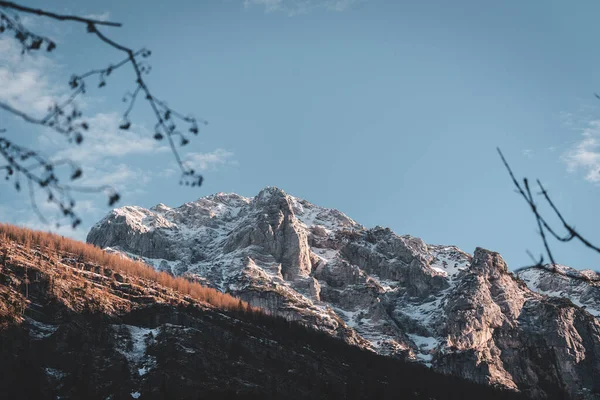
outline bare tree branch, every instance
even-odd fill
[[[0,33],[11,30],[21,45],[23,53],[44,49],[51,53],[56,47],[55,42],[48,38],[31,32],[21,24],[18,15],[11,16],[2,10],[9,10],[36,15],[62,21],[71,21],[85,24],[87,32],[92,34],[108,46],[125,53],[126,57],[118,62],[99,69],[94,69],[79,75],[73,75],[68,82],[72,93],[61,103],[53,104],[44,117],[36,117],[5,102],[0,101],[0,108],[30,123],[48,127],[69,138],[69,142],[81,144],[84,138],[83,133],[90,128],[75,103],[77,97],[86,92],[88,77],[99,76],[98,89],[106,86],[108,77],[116,70],[130,64],[135,75],[135,85],[133,91],[125,94],[123,101],[127,103],[119,128],[126,131],[131,127],[130,115],[140,94],[149,105],[156,119],[154,139],[159,140],[167,139],[172,153],[181,171],[182,178],[180,184],[200,186],[204,178],[183,162],[177,147],[189,144],[188,133],[197,135],[199,131],[198,120],[191,116],[187,116],[169,107],[165,101],[155,97],[144,78],[152,69],[145,60],[152,54],[148,49],[134,50],[111,39],[98,30],[98,26],[120,27],[120,23],[111,22],[70,15],[65,15],[27,7],[15,3],[0,0]],[[77,226],[80,220],[73,211],[75,202],[71,195],[72,191],[86,192],[95,191],[104,191],[108,193],[111,206],[120,197],[111,187],[87,188],[61,184],[53,171],[58,164],[42,157],[35,151],[18,146],[4,137],[0,137],[0,155],[8,163],[0,168],[7,171],[6,179],[14,178],[16,190],[20,190],[20,176],[30,181],[30,196],[35,213],[42,216],[35,203],[34,188],[38,186],[47,189],[50,201],[55,203],[66,217],[71,218],[73,226]],[[37,161],[33,168],[45,167],[50,173],[45,175],[33,174],[31,168],[25,166],[22,162],[31,159]],[[66,159],[76,173],[72,175],[73,180],[80,177],[83,171],[77,166]],[[179,128],[178,124],[185,124],[184,131]],[[206,125],[207,121],[199,120]]]
[[[549,230],[554,237],[558,240],[563,242],[567,242],[572,240],[577,239],[587,247],[592,249],[600,254],[600,247],[593,245],[592,243],[577,232],[574,227],[568,224],[551,199],[548,193],[542,184],[538,179],[537,182],[541,190],[541,193],[544,197],[562,223],[564,228],[568,233],[564,236],[560,236],[555,233],[551,230]]]
[[[55,204],[65,218],[69,219],[73,227],[77,227],[82,221],[74,212],[75,202],[72,192],[105,192],[108,196],[110,206],[118,201],[120,196],[111,186],[105,185],[97,187],[80,187],[62,184],[56,172],[57,167],[64,164],[68,164],[71,170],[70,179],[73,181],[80,178],[82,174],[81,169],[75,164],[68,160],[51,161],[34,151],[17,145],[0,136],[0,156],[6,160],[6,164],[0,165],[0,169],[6,172],[5,179],[13,181],[14,186],[17,191],[22,190],[21,181],[22,177],[26,179],[29,189],[30,199],[35,213],[41,217],[42,222],[46,220],[38,209],[34,191],[35,185],[47,195],[47,202]]]
[[[194,134],[198,134],[198,125],[196,119],[192,117],[186,117],[167,106],[165,102],[154,97],[143,78],[143,70],[135,56],[135,52],[131,49],[113,41],[100,32],[94,24],[88,25],[88,31],[95,34],[100,39],[111,46],[127,54],[136,74],[137,80],[136,79],[137,86],[134,92],[136,96],[131,96],[131,105],[135,100],[140,89],[145,94],[145,98],[149,103],[155,115],[157,122],[155,126],[155,139],[160,140],[166,136],[173,154],[182,172],[183,178],[191,178],[191,182],[192,186],[201,185],[203,179],[201,175],[196,175],[194,170],[185,165],[176,149],[173,137],[178,135],[181,140],[180,145],[187,145],[189,141],[182,132],[177,130],[177,125],[174,121],[173,117],[190,124],[189,131]],[[125,119],[124,123],[121,127],[129,126],[128,116],[130,109],[128,109],[124,115]]]
[[[576,239],[587,247],[600,254],[600,247],[594,245],[580,234],[574,227],[568,224],[554,203],[551,199],[549,194],[538,178],[536,181],[541,191],[540,193],[559,219],[563,227],[568,232],[564,235],[560,235],[555,231],[541,214],[533,195],[527,178],[523,178],[523,187],[518,181],[500,149],[496,148],[503,163],[506,168],[513,183],[518,193],[522,196],[529,206],[536,219],[540,235],[547,255],[550,261],[550,265],[544,265],[544,257],[541,255],[539,261],[532,267],[545,269],[556,273],[556,263],[549,245],[547,234],[559,241],[564,242],[569,242]],[[588,281],[593,279],[586,277],[569,276]],[[532,254],[528,252],[531,258],[536,262]]]
[[[103,25],[115,27],[120,27],[123,25],[120,23],[112,22],[86,18],[75,16],[58,14],[39,9],[36,9],[24,6],[11,2],[4,1],[0,1],[0,7],[4,7],[18,11],[47,17],[63,21],[72,21],[81,22],[86,24],[90,24]]]

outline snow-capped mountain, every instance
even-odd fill
[[[248,400],[262,399],[277,400],[453,400],[457,399],[526,400],[522,394],[478,384],[436,372],[420,365],[366,351],[293,322],[252,310],[238,300],[180,279],[168,278],[145,267],[104,254],[91,246],[45,233],[0,223],[0,399],[53,400],[57,399],[116,400],[195,400],[199,399]]]
[[[596,317],[600,319],[600,274],[591,270],[583,270],[579,271],[569,267],[560,265],[547,265],[542,267],[529,267],[518,272],[517,275],[526,282],[529,288],[535,291],[549,296],[566,298]]]
[[[150,209],[132,206],[115,209],[91,229],[87,239],[89,243],[140,258],[157,269],[199,280],[276,314],[300,321],[357,345],[385,355],[403,357],[424,363],[439,371],[456,375],[478,382],[514,388],[543,399],[557,389],[565,390],[575,397],[591,398],[600,391],[600,322],[578,304],[585,304],[586,297],[572,302],[533,291],[511,273],[498,253],[477,248],[472,256],[453,246],[428,245],[418,238],[397,235],[388,228],[378,227],[367,229],[339,211],[320,207],[290,195],[277,188],[268,187],[252,198],[220,193],[174,208],[160,204]],[[544,279],[531,279],[533,289],[556,291],[554,286],[542,286]]]

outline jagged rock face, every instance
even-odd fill
[[[230,253],[236,250],[255,246],[266,252],[273,257],[276,262],[282,265],[282,274],[285,280],[293,280],[302,276],[307,277],[311,270],[311,264],[309,248],[307,240],[307,232],[301,228],[294,214],[290,200],[282,191],[263,191],[251,204],[251,208],[255,211],[253,223],[249,223],[229,237],[223,249],[224,253]]]
[[[476,248],[470,271],[476,274],[463,278],[459,289],[450,296],[445,310],[446,322],[444,326],[447,337],[447,348],[436,356],[435,363],[439,370],[483,383],[497,384],[520,389],[535,397],[543,398],[558,390],[564,390],[576,398],[593,398],[592,392],[598,393],[600,386],[594,379],[600,369],[598,350],[600,343],[600,323],[591,315],[564,299],[549,298],[527,290],[523,283],[508,273],[506,265],[499,254]]]
[[[409,295],[419,297],[425,297],[433,292],[437,292],[448,287],[447,280],[428,265],[427,260],[422,254],[428,254],[427,245],[420,239],[409,237],[402,237],[395,235],[391,230],[378,227],[367,231],[365,236],[366,242],[349,241],[341,250],[341,255],[353,265],[357,266],[366,272],[377,276],[382,279],[396,281],[405,286]]]
[[[92,228],[87,241],[141,258],[156,268],[187,276],[239,296],[250,303],[287,318],[300,321],[351,343],[380,353],[419,361],[435,369],[482,383],[498,385],[523,391],[537,398],[549,397],[555,391],[564,390],[574,397],[589,396],[599,389],[593,379],[600,370],[598,347],[600,342],[598,321],[584,310],[572,304],[558,308],[555,300],[531,290],[510,272],[500,254],[477,248],[473,257],[453,246],[428,245],[418,238],[397,235],[388,228],[367,229],[336,210],[325,209],[289,195],[276,188],[266,188],[253,199],[231,194],[213,195],[174,209],[161,205],[148,210],[130,206],[115,210]],[[586,291],[584,298],[594,297]]]
[[[0,399],[50,400],[61,399],[120,400],[143,399],[161,400],[234,399],[313,399],[317,400],[378,399],[451,400],[464,397],[496,400],[523,399],[518,394],[494,389],[437,373],[421,366],[363,351],[298,324],[248,310],[243,304],[224,308],[216,302],[210,304],[148,277],[140,270],[119,279],[109,266],[95,263],[102,258],[78,261],[72,253],[42,246],[23,245],[0,235]]]
[[[92,230],[88,237],[88,241],[96,243],[98,246],[105,247],[110,243],[119,243],[122,248],[126,250],[133,250],[151,257],[157,257],[166,259],[170,259],[174,257],[169,251],[169,241],[161,228],[170,228],[174,226],[161,216],[139,207],[128,207],[123,210],[115,210],[113,217],[109,222],[111,226],[108,230],[101,232]],[[138,225],[137,221],[144,221],[144,225]]]
[[[579,271],[572,268],[560,265],[548,265],[543,267],[532,267],[521,270],[517,274],[520,278],[524,280],[529,288],[540,293],[556,297],[564,297],[569,299],[575,304],[585,309],[591,314],[600,319],[600,274],[590,270],[585,270]]]

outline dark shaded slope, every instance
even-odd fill
[[[433,372],[425,367],[382,356],[350,346],[339,340],[297,324],[242,308],[225,312],[134,276],[104,279],[89,270],[68,264],[71,256],[44,257],[29,248],[4,241],[0,246],[9,246],[11,256],[0,258],[0,384],[2,399],[225,399],[229,398],[304,399],[512,399],[520,396]],[[152,286],[153,291],[140,295],[144,286]]]

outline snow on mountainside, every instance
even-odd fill
[[[524,400],[525,396],[494,389],[437,373],[426,368],[364,351],[296,324],[249,310],[239,301],[179,280],[170,280],[136,264],[123,262],[116,257],[107,258],[100,250],[58,236],[0,224],[0,398],[33,400],[78,399],[95,400],[234,399],[307,400],[368,400],[372,399],[451,400],[457,399]]]
[[[532,291],[510,273],[499,254],[478,248],[472,256],[453,246],[430,245],[409,235],[399,236],[386,227],[367,229],[339,211],[320,207],[290,195],[277,188],[268,187],[252,198],[231,194],[219,193],[173,208],[160,204],[150,209],[129,206],[114,210],[92,228],[86,241],[140,258],[157,269],[198,280],[289,319],[298,320],[358,346],[384,354],[415,360],[443,372],[457,375],[481,383],[496,384],[525,391],[536,397],[543,397],[558,387],[578,396],[600,389],[600,380],[593,378],[595,371],[600,370],[600,323],[583,309]],[[543,361],[549,357],[558,361],[552,365]]]
[[[588,312],[598,318],[600,318],[600,274],[590,270],[583,270],[579,271],[569,267],[560,265],[548,265],[543,267],[532,267],[519,271],[517,275],[526,282],[530,289],[549,296],[567,298],[576,305],[583,308]]]

